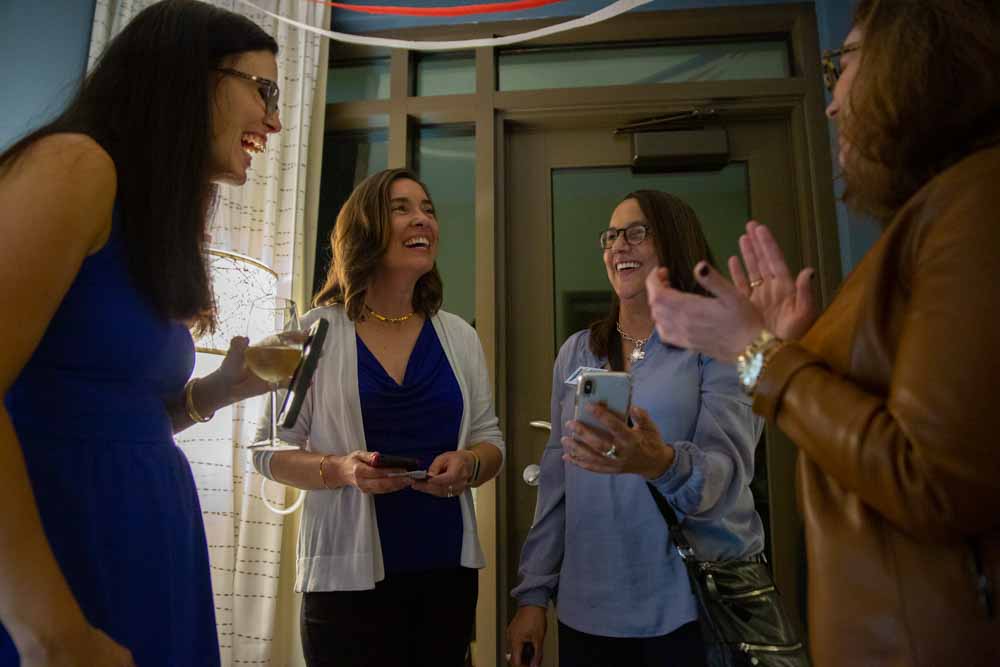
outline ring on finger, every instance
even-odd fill
[[[453,486],[449,485],[448,487],[447,496],[448,497],[450,498],[454,496],[454,490]]]
[[[751,290],[763,284],[764,280],[762,277],[755,280],[752,280],[749,284],[749,286]]]
[[[613,443],[609,449],[603,453],[603,456],[609,459],[617,459],[616,450],[616,445]]]

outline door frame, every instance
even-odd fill
[[[510,446],[508,450],[505,520],[502,526],[500,566],[511,587],[515,584],[518,555],[534,512],[535,493],[521,483],[520,473],[527,464],[539,463],[545,438],[528,427],[529,420],[556,418],[549,416],[550,373],[564,334],[571,333],[558,328],[553,301],[556,244],[553,181],[556,171],[628,167],[631,154],[628,136],[613,136],[610,130],[631,119],[628,111],[609,109],[576,115],[505,122],[505,146],[509,242],[507,260],[509,297],[506,301],[508,317],[506,369],[508,416],[504,431]],[[754,218],[770,221],[782,247],[797,248],[802,218],[794,192],[794,169],[790,158],[791,138],[787,120],[774,115],[727,114],[725,126],[730,140],[730,163],[746,165],[747,203]],[[801,524],[796,511],[794,480],[795,447],[774,428],[765,430],[766,446],[757,454],[766,458],[769,512],[763,512],[760,497],[756,498],[762,519],[766,520],[767,552],[776,581],[793,616],[803,618],[800,608],[804,557]],[[546,635],[544,664],[551,665],[555,652],[554,631]],[[604,274],[596,249],[579,260],[593,263],[594,274]],[[513,612],[514,602],[502,598],[498,614],[504,620]],[[606,221],[614,202],[597,215]],[[797,265],[801,258],[791,252],[789,262]],[[723,267],[725,253],[714,253]],[[615,195],[619,197],[634,186],[629,185]],[[681,169],[689,176],[699,169]],[[554,616],[550,614],[549,626],[555,628]],[[743,220],[731,221],[741,227]]]

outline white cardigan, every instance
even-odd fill
[[[385,576],[373,498],[351,485],[337,489],[308,491],[306,495],[298,541],[296,592],[363,590],[370,589]],[[321,317],[328,319],[330,326],[317,371],[294,429],[279,429],[279,438],[313,452],[342,456],[354,451],[367,451],[360,403],[355,325],[339,305],[314,309],[302,317],[304,329]],[[457,447],[461,449],[483,442],[495,445],[504,456],[505,448],[495,412],[490,382],[480,341],[474,329],[458,316],[440,310],[431,320],[458,382],[463,400],[463,411]],[[471,491],[467,490],[460,498],[463,534],[460,564],[470,568],[483,568],[485,560],[479,541]],[[270,452],[255,452],[254,468],[270,479]]]

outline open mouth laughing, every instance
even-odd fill
[[[415,236],[405,241],[404,246],[408,248],[415,248],[426,249],[430,248],[431,243],[427,236]]]

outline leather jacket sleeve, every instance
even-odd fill
[[[912,199],[885,234],[902,228],[900,244],[883,248],[885,261],[872,269],[872,288],[884,292],[865,295],[882,308],[869,307],[852,336],[849,370],[837,374],[829,363],[800,344],[787,344],[774,354],[763,374],[754,399],[755,410],[777,424],[817,466],[899,528],[918,539],[957,539],[1000,527],[1000,440],[997,436],[1000,412],[1000,291],[995,270],[1000,256],[1000,190],[993,181],[1000,169],[999,150],[990,157],[969,166],[961,164],[940,175]],[[880,374],[870,368],[887,368],[888,387],[864,380]],[[881,337],[886,344],[863,344]]]

